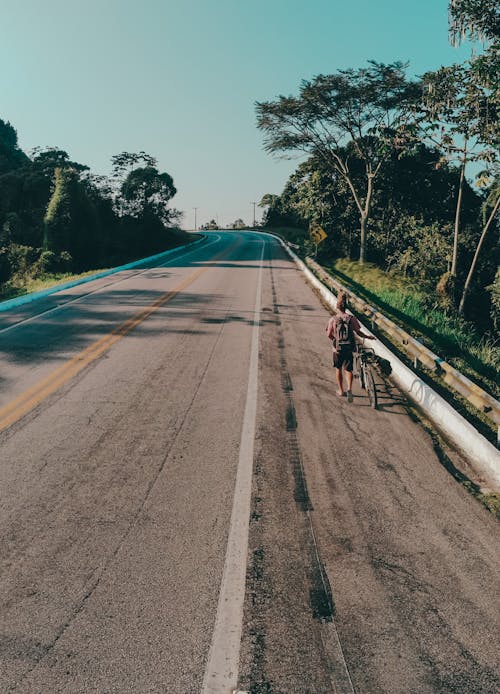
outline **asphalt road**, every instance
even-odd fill
[[[276,241],[256,233],[213,233],[207,243],[177,255],[163,266],[126,272],[67,290],[0,316],[0,692],[48,693],[217,692],[217,663],[235,650],[236,663],[227,666],[243,691],[272,694],[368,694],[495,693],[500,690],[499,637],[500,556],[497,521],[444,470],[425,431],[408,415],[402,396],[380,379],[381,409],[374,412],[356,386],[353,404],[336,398],[329,344],[323,332],[329,316]],[[237,627],[222,629],[228,608]],[[238,571],[247,590],[238,597]],[[248,551],[244,526],[249,521]]]

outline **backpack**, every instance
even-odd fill
[[[337,350],[344,348],[354,349],[355,344],[354,333],[352,325],[351,317],[350,315],[342,316],[338,315],[335,317],[334,328],[333,343]]]

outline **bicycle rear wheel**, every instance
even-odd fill
[[[378,404],[377,397],[377,393],[374,379],[373,374],[371,368],[367,367],[365,375],[366,383],[366,388],[370,404],[372,408],[376,409]]]

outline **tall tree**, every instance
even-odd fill
[[[500,147],[500,15],[497,0],[450,0],[449,9],[449,29],[451,43],[457,45],[467,39],[474,41],[481,40],[484,45],[484,51],[473,54],[466,69],[469,82],[474,88],[469,104],[471,110],[477,114],[476,133],[479,141],[490,147],[493,155],[489,162],[491,168],[498,170],[498,154]],[[490,205],[490,213],[485,223],[467,276],[459,306],[459,313],[465,313],[466,302],[477,264],[478,257],[485,238],[490,228],[494,227],[500,212],[500,188],[497,181],[492,184],[488,198]],[[487,171],[482,173],[482,179],[488,181]]]
[[[479,255],[485,239],[491,226],[498,220],[500,208],[500,176],[491,187],[490,193],[484,205],[484,210],[486,214],[486,220],[480,237],[466,278],[459,306],[459,313],[464,314],[467,299],[478,261]]]
[[[122,179],[133,169],[138,168],[138,164],[142,162],[143,165],[147,167],[157,167],[157,162],[156,158],[142,151],[138,153],[123,152],[117,155],[114,155],[111,160],[112,164],[112,174],[114,178]]]
[[[342,177],[349,189],[359,214],[360,226],[360,263],[365,262],[367,224],[370,218],[372,199],[377,175],[396,147],[405,148],[413,121],[413,108],[420,95],[420,86],[406,78],[406,64],[397,62],[387,65],[370,61],[368,68],[341,70],[332,75],[320,75],[301,84],[299,96],[279,96],[275,102],[257,102],[256,107],[258,128],[265,132],[265,149],[272,153],[288,154],[293,151],[302,151],[322,158],[333,174]],[[363,163],[364,171],[361,180],[352,175],[349,156],[353,153]]]
[[[426,73],[423,77],[423,95],[422,112],[424,120],[421,124],[421,136],[426,140],[440,149],[447,160],[458,164],[459,170],[455,210],[453,251],[452,256],[451,273],[455,278],[457,273],[459,239],[464,185],[467,167],[470,162],[481,161],[487,165],[494,161],[496,152],[492,139],[487,135],[495,115],[495,105],[489,93],[478,82],[468,66],[456,64],[440,68],[436,71]]]
[[[11,170],[20,166],[28,161],[28,157],[18,148],[18,141],[17,132],[13,126],[7,121],[0,119],[0,174],[7,171]]]
[[[170,212],[168,206],[169,201],[177,192],[172,178],[167,172],[161,173],[153,166],[147,166],[143,168],[133,169],[127,176],[121,186],[122,199],[125,203],[125,211],[135,217],[149,215],[157,217],[165,224],[170,220]]]
[[[58,252],[69,249],[70,245],[71,209],[71,201],[72,189],[74,181],[74,174],[72,170],[68,168],[56,167],[54,171],[54,182],[53,191],[48,204],[44,220],[44,233],[43,246],[44,250]]]
[[[265,209],[262,218],[263,226],[273,227],[274,226],[296,226],[298,221],[296,217],[296,213],[288,208],[284,209],[282,202],[281,196],[273,194],[268,193],[264,194],[258,206]]]
[[[32,160],[36,170],[52,178],[56,169],[70,169],[75,173],[81,173],[90,170],[88,166],[70,160],[67,152],[54,147],[48,148],[41,148],[37,147],[32,152]]]

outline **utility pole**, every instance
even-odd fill
[[[197,211],[198,207],[193,207],[195,215],[194,231],[197,231]]]
[[[251,203],[253,206],[253,225],[254,229],[256,225],[255,211],[255,207],[257,203],[255,202],[251,202]]]

